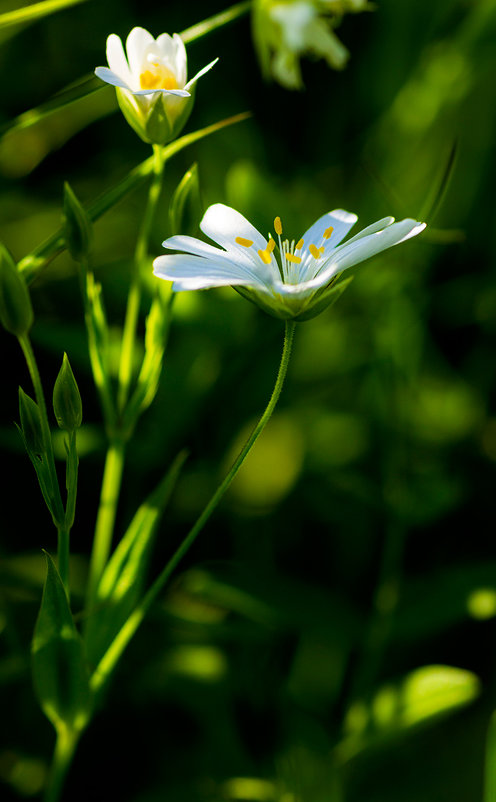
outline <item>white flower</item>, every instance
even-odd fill
[[[302,87],[300,64],[300,58],[306,54],[325,59],[331,68],[342,69],[348,60],[349,53],[333,31],[345,12],[359,12],[371,8],[367,0],[255,0],[253,7],[253,30],[255,44],[265,76],[271,76],[286,88],[293,89]]]
[[[201,70],[191,79],[187,81],[187,57],[184,43],[178,34],[170,35],[163,33],[155,39],[148,31],[140,27],[134,27],[126,39],[126,56],[120,36],[112,33],[107,40],[107,55],[108,67],[96,67],[95,74],[102,80],[116,87],[118,101],[127,120],[145,141],[162,145],[177,135],[190,113],[193,100],[192,95],[197,80],[217,62],[217,58]]]
[[[343,244],[340,244],[358,218],[355,214],[338,209],[323,215],[296,241],[282,240],[282,225],[279,216],[274,219],[275,236],[269,235],[268,240],[238,212],[222,204],[215,204],[208,208],[200,224],[202,231],[221,247],[217,248],[198,239],[187,236],[172,236],[162,244],[167,249],[181,252],[157,257],[153,262],[155,276],[172,281],[174,291],[204,289],[221,286],[231,286],[278,318],[306,320],[316,315],[341,293],[345,283],[336,284],[336,277],[347,269],[382,251],[417,235],[426,225],[409,218],[395,223],[393,217],[386,217],[367,227]]]

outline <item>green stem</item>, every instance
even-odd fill
[[[118,409],[122,412],[126,405],[132,376],[133,358],[141,297],[142,279],[142,271],[148,259],[148,246],[153,222],[162,186],[164,161],[161,146],[153,145],[154,168],[152,181],[150,185],[147,203],[135,250],[135,261],[133,277],[129,291],[123,335],[119,372]]]
[[[295,326],[294,321],[286,321],[284,344],[281,360],[273,392],[266,408],[225,478],[212,497],[188,534],[149,589],[141,602],[128,619],[101,660],[90,680],[92,690],[97,693],[102,687],[151,606],[162,590],[171,574],[192,545],[231,484],[247,456],[270,419],[281,393],[287,372],[293,342]]]
[[[49,779],[44,798],[44,802],[56,802],[60,799],[64,781],[73,758],[81,732],[76,731],[61,727],[58,731]]]
[[[189,43],[205,35],[218,28],[231,22],[249,12],[252,4],[251,0],[246,0],[246,2],[241,2],[234,5],[226,10],[214,15],[199,23],[192,26],[181,33],[181,37],[184,43]]]
[[[70,527],[64,526],[60,526],[58,529],[58,548],[57,552],[58,558],[58,569],[62,583],[63,583],[68,596],[69,598],[69,566],[70,544]]]
[[[46,403],[40,376],[36,360],[29,336],[27,333],[18,338],[24,355],[33,385],[36,400],[39,410],[44,444],[48,459],[48,467],[50,478],[52,495],[53,509],[51,510],[55,525],[60,528],[64,519],[64,513],[55,464],[51,434],[49,423]]]
[[[94,538],[90,564],[87,595],[87,610],[90,610],[94,602],[99,581],[107,562],[111,547],[118,500],[120,492],[124,461],[125,444],[123,440],[115,439],[110,442],[106,457]]]

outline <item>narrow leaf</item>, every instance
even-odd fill
[[[169,208],[169,221],[172,234],[182,233],[186,233],[184,223],[185,209],[187,203],[196,208],[197,214],[193,213],[193,217],[200,218],[200,193],[198,171],[196,162],[185,174],[179,183],[172,197]]]
[[[161,482],[137,511],[126,532],[113,554],[102,575],[97,591],[95,611],[88,620],[85,638],[89,658],[92,664],[98,662],[133,611],[142,594],[150,554],[159,521],[171,494],[187,454],[182,451],[176,458]]]
[[[38,19],[53,13],[86,1],[87,0],[42,0],[42,2],[35,3],[4,13],[0,15],[0,29],[14,25],[33,22]]]
[[[46,553],[47,565],[47,573],[40,610],[35,629],[32,646],[32,665],[34,684],[41,707],[56,729],[67,728],[74,731],[81,730],[85,725],[90,714],[91,704],[87,668],[82,641],[75,627],[67,596],[59,574],[50,556]]]

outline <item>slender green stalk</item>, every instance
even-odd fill
[[[24,334],[18,338],[26,361],[32,382],[39,410],[44,443],[46,453],[51,486],[50,491],[52,505],[51,514],[58,531],[58,562],[61,578],[68,591],[69,531],[65,525],[65,516],[56,469],[46,403],[42,384],[33,348],[28,334]]]
[[[184,43],[189,43],[220,27],[229,23],[249,12],[252,4],[251,0],[247,0],[236,4],[226,10],[214,15],[195,25],[185,30],[180,34]]]
[[[72,761],[78,742],[81,732],[61,727],[58,731],[48,784],[45,793],[44,802],[58,802],[60,798],[65,778]]]
[[[87,610],[93,605],[99,581],[108,559],[111,547],[117,507],[120,491],[124,462],[125,442],[119,438],[110,442],[106,457],[98,512],[90,564],[87,594]]]
[[[232,482],[250,451],[271,417],[282,390],[288,367],[294,335],[295,325],[294,321],[286,321],[284,345],[280,364],[274,388],[267,406],[225,478],[213,495],[188,534],[152,585],[139,605],[124,625],[98,665],[90,681],[91,689],[97,693],[102,687],[148,611],[165,585],[173,571],[192,545],[205,524],[212,514]]]
[[[122,412],[125,407],[132,377],[133,359],[142,288],[142,270],[146,263],[148,256],[149,239],[156,210],[162,187],[164,163],[162,149],[159,145],[154,145],[154,169],[143,220],[136,244],[134,272],[129,292],[126,312],[119,369],[118,410]]]

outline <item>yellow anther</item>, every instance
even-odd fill
[[[274,228],[276,232],[276,234],[280,236],[282,233],[282,227],[281,218],[277,216],[274,220]]]
[[[325,248],[323,247],[321,247],[317,250],[319,250],[320,254],[323,254],[325,250]]]
[[[266,249],[268,253],[272,253],[275,247],[275,242],[273,238],[270,238]]]
[[[329,239],[331,235],[334,230],[334,227],[330,226],[325,231],[323,235],[324,239]]]
[[[317,248],[314,244],[310,244],[309,246],[309,250],[311,254],[315,259],[319,259],[321,255],[320,251]]]
[[[252,246],[253,245],[253,241],[240,237],[236,237],[235,239],[236,243],[237,243],[244,247],[248,248]]]
[[[258,250],[258,254],[264,264],[270,264],[271,262],[271,257],[270,253],[267,252],[267,250]]]
[[[296,256],[288,252],[288,253],[285,254],[286,258],[289,262],[296,263],[301,263],[302,259],[298,256]]]
[[[300,250],[303,246],[304,245],[304,241],[303,238],[299,240],[295,247],[296,250]]]
[[[140,85],[141,89],[176,89],[178,86],[175,74],[169,69],[163,65],[157,62],[150,64],[151,69],[146,70],[140,74]]]

